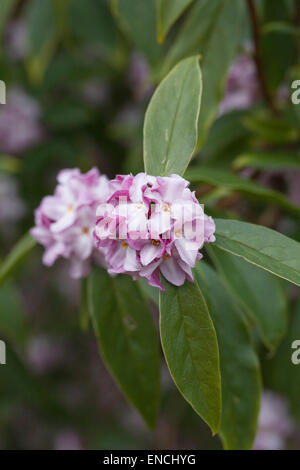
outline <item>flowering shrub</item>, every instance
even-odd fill
[[[297,2],[277,0],[99,0],[56,2],[49,0],[10,0],[0,7],[0,39],[4,42],[0,59],[0,80],[6,82],[6,104],[0,107],[0,340],[7,348],[7,365],[0,368],[0,448],[51,448],[138,447],[251,449],[298,447],[300,371],[290,358],[300,336],[300,287],[299,109],[289,98],[291,83],[295,94],[299,67],[299,46],[296,39],[300,14]],[[121,399],[109,373],[131,406]]]

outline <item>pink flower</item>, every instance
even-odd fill
[[[41,141],[44,134],[44,130],[40,122],[40,117],[41,111],[38,103],[32,97],[28,95],[20,88],[13,88],[7,92],[7,104],[0,109],[0,151],[15,154],[20,153],[35,145]]]
[[[97,247],[104,253],[108,269],[110,274],[125,273],[131,275],[135,280],[144,276],[150,284],[163,290],[159,275],[161,272],[169,282],[177,286],[183,285],[186,279],[193,282],[192,268],[202,256],[199,251],[203,246],[204,242],[213,242],[215,227],[213,219],[205,215],[202,207],[198,202],[193,192],[188,188],[189,183],[178,175],[172,175],[168,177],[156,177],[141,173],[134,177],[130,175],[119,175],[109,183],[111,194],[106,204],[100,205],[97,212],[99,216],[94,233]]]
[[[250,55],[243,54],[239,55],[229,71],[228,79],[227,81],[225,95],[220,105],[219,114],[223,114],[233,110],[242,109],[246,109],[253,105],[260,97],[259,86],[254,62]]]
[[[93,168],[84,175],[77,169],[69,169],[61,171],[58,176],[58,183],[53,196],[45,196],[35,214],[35,226],[31,231],[32,236],[45,247],[43,261],[45,265],[50,266],[60,257],[71,259],[71,277],[78,278],[88,275],[91,258],[95,253],[97,259],[101,264],[101,257],[98,251],[94,253],[93,231],[96,220],[96,211],[98,204],[106,201],[109,195],[108,179],[99,173],[97,169]]]

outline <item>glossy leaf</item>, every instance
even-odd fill
[[[206,132],[216,115],[226,81],[227,72],[233,60],[239,44],[240,34],[243,24],[244,3],[237,0],[198,0],[190,11],[188,16],[170,50],[165,61],[164,71],[168,71],[173,65],[184,57],[194,54],[201,54],[201,66],[203,74],[203,85],[205,90],[199,121],[199,139],[202,141]]]
[[[23,260],[31,251],[34,247],[36,245],[36,241],[27,233],[15,246],[5,259],[0,263],[0,285],[5,281]]]
[[[220,358],[222,389],[222,399],[223,405],[221,430],[220,434],[225,449],[251,449],[256,432],[257,421],[259,409],[261,385],[260,378],[259,363],[245,322],[241,313],[234,303],[222,282],[211,267],[200,261],[197,265],[195,271],[196,279],[205,296],[217,334],[220,353]]]
[[[253,181],[242,178],[225,170],[201,166],[190,168],[185,174],[185,178],[192,183],[196,184],[205,183],[217,187],[221,187],[244,194],[252,198],[260,200],[265,204],[268,202],[284,209],[295,216],[300,216],[300,208],[295,206],[282,194],[276,191],[264,187]]]
[[[169,30],[173,24],[189,5],[190,5],[193,0],[156,0],[157,16],[157,33],[159,42],[163,42]]]
[[[160,292],[160,321],[161,341],[166,361],[172,377],[179,390],[185,399],[210,427],[214,434],[219,430],[221,415],[221,389],[218,345],[215,330],[205,301],[196,283],[186,282],[182,287],[177,287],[164,280],[165,292]]]
[[[271,350],[277,347],[279,343],[286,331],[287,325],[287,307],[283,289],[278,279],[269,273],[252,264],[248,263],[241,258],[219,249],[211,245],[208,250],[228,289],[236,300],[247,313],[258,325],[265,345]]]
[[[265,227],[253,224],[232,220],[216,219],[216,246],[232,253],[245,259],[249,262],[258,266],[270,272],[295,284],[300,286],[300,243],[295,241],[280,233]]]
[[[174,68],[161,83],[152,97],[146,113],[144,125],[144,156],[145,170],[148,174],[165,176],[175,173],[182,175],[186,169],[195,149],[197,141],[197,125],[201,101],[202,87],[201,75],[198,57],[194,56],[186,59],[177,64]]]
[[[124,32],[132,41],[141,52],[143,52],[151,63],[155,63],[158,59],[160,55],[160,47],[157,42],[156,37],[156,21],[155,0],[140,0],[136,1],[128,0],[111,0],[112,10],[121,28]]]
[[[159,403],[160,388],[159,384],[160,378],[160,362],[157,335],[146,304],[137,284],[127,276],[110,277],[104,269],[94,269],[89,282],[89,299],[93,325],[99,344],[101,354],[108,368],[123,392],[131,403],[141,414],[150,428],[154,426],[157,418]]]

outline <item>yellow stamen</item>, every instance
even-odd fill
[[[165,253],[163,256],[164,259],[167,260],[169,259],[169,255]]]
[[[124,241],[123,243],[122,241],[122,246],[123,248],[127,248],[128,247],[128,243]]]
[[[178,230],[175,231],[175,234],[176,238],[181,238],[182,234],[182,231],[178,229]]]
[[[91,232],[90,231],[89,227],[83,227],[82,230],[82,234],[87,235]]]
[[[151,243],[155,246],[159,246],[160,245],[160,241],[158,240],[153,240],[155,239],[151,240]]]
[[[169,212],[170,214],[171,210],[170,205],[166,203],[162,206],[164,207],[162,208],[164,212]]]
[[[72,205],[70,205],[69,207],[68,205],[67,212],[72,212],[74,210]]]

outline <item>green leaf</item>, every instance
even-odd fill
[[[182,175],[187,167],[195,149],[197,141],[197,125],[201,101],[202,87],[201,75],[198,56],[194,56],[181,61],[165,78],[158,87],[151,100],[146,113],[144,125],[144,156],[145,170],[148,174],[165,176],[175,173]]]
[[[202,57],[201,65],[203,76],[203,84],[205,92],[203,96],[203,101],[199,121],[199,138],[202,143],[207,130],[215,118],[225,85],[228,70],[235,56],[239,43],[241,30],[243,26],[244,3],[239,0],[197,0],[194,5],[189,14],[170,50],[165,61],[164,72],[168,71],[177,62],[187,56],[201,53]]]
[[[159,42],[163,42],[169,30],[173,24],[180,16],[191,3],[194,0],[156,0],[157,16],[157,33]]]
[[[236,175],[221,169],[212,168],[201,166],[197,167],[193,167],[187,170],[185,174],[185,178],[192,183],[197,184],[204,183],[209,184],[215,187],[221,187],[244,194],[252,198],[259,200],[264,204],[268,202],[281,208],[295,216],[300,217],[300,208],[295,206],[282,194],[276,191],[264,187],[253,181],[244,179]]]
[[[159,300],[159,290],[155,287],[151,286],[146,280],[145,278],[141,278],[136,282],[138,282],[140,286],[142,291],[146,297],[148,299],[156,305],[158,306]]]
[[[69,0],[68,9],[70,28],[72,32],[77,38],[80,41],[97,44],[102,52],[112,54],[116,45],[116,27],[107,0],[85,0],[83,3],[82,0]]]
[[[265,227],[244,222],[232,220],[216,219],[216,246],[224,250],[241,257],[253,264],[295,284],[300,286],[300,243],[295,241],[280,233]]]
[[[106,271],[98,268],[94,269],[89,281],[89,292],[90,310],[95,331],[102,356],[108,368],[130,403],[137,408],[150,428],[154,427],[158,413],[160,397],[160,362],[157,335],[145,301],[136,283],[127,276],[110,277]]]
[[[233,165],[234,169],[241,169],[245,167],[250,167],[258,169],[273,169],[300,168],[300,155],[287,152],[253,152],[249,153],[244,153],[240,155],[234,160]]]
[[[4,283],[5,281],[12,273],[29,253],[33,249],[37,242],[32,238],[30,234],[26,234],[23,238],[21,238],[6,258],[0,264],[0,285]]]
[[[243,119],[249,111],[247,110],[236,110],[219,116],[214,122],[209,131],[203,147],[201,149],[201,156],[203,153],[203,159],[205,162],[209,161],[209,166],[228,167],[235,155],[239,154],[248,143],[250,139],[251,133],[243,124]]]
[[[161,51],[161,49],[156,40],[156,21],[155,0],[140,0],[136,1],[128,0],[111,0],[112,10],[121,28],[124,32],[132,41],[139,50],[144,53],[147,58],[152,64],[158,61]]]
[[[263,71],[267,84],[272,93],[276,94],[277,87],[281,85],[286,78],[286,73],[292,64],[295,56],[295,42],[293,37],[287,34],[283,35],[278,31],[274,30],[266,35],[261,35],[261,55]],[[271,2],[264,0],[263,3],[263,10],[262,23],[279,22],[291,22],[291,26],[294,22],[294,19],[290,12],[286,1],[280,0],[274,0]]]
[[[290,23],[282,21],[273,21],[268,23],[264,24],[261,30],[262,34],[265,35],[276,32],[277,33],[289,34],[298,36],[299,34],[300,36],[300,28],[292,25]]]
[[[292,124],[280,118],[275,118],[270,116],[263,111],[259,110],[259,111],[246,116],[243,120],[243,125],[255,134],[255,140],[259,142],[264,141],[271,144],[290,144],[296,142],[299,138],[299,130],[295,123]]]
[[[235,299],[247,313],[258,325],[265,345],[271,350],[275,349],[286,332],[287,324],[287,307],[284,292],[280,282],[276,277],[252,264],[246,262],[242,259],[213,246],[209,246],[208,251],[229,290]]]
[[[27,70],[32,81],[37,82],[41,81],[52,57],[54,53],[58,38],[58,29],[56,23],[54,5],[51,0],[31,0],[27,5],[26,3],[25,16],[26,25],[28,32],[28,51]]]
[[[160,321],[161,341],[167,364],[174,382],[185,399],[209,426],[214,434],[219,431],[221,415],[221,388],[218,345],[215,330],[205,301],[196,283],[186,282],[182,287],[177,287],[163,280],[165,291],[160,293]]]
[[[222,401],[223,405],[221,431],[220,433],[225,449],[251,449],[255,437],[259,407],[261,386],[259,364],[246,324],[241,313],[232,300],[225,287],[213,269],[202,261],[197,264],[195,271],[196,280],[204,294],[209,306],[212,318],[217,334],[220,353],[220,358],[222,389]]]

